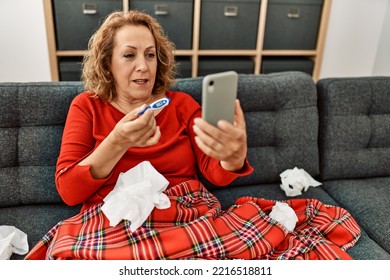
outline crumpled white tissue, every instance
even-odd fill
[[[165,209],[170,207],[170,200],[163,192],[169,184],[165,177],[158,172],[156,170],[149,161],[144,161],[126,172],[120,174],[114,188],[104,199],[104,203],[101,209],[110,222],[110,226],[116,226],[123,218],[131,222],[130,228],[133,232],[142,225],[155,207],[159,209]]]
[[[287,203],[281,202],[276,202],[272,209],[272,210],[269,215],[271,218],[277,221],[281,224],[290,232],[294,231],[298,218],[295,212]]]
[[[27,253],[29,249],[27,238],[27,234],[23,232],[17,228],[13,226],[2,225],[0,228],[0,260],[6,260],[10,259],[11,255],[14,253],[21,255],[23,255]]]
[[[286,195],[290,197],[300,195],[302,194],[302,190],[305,191],[311,186],[314,187],[321,185],[321,183],[315,180],[303,169],[299,169],[296,167],[293,169],[288,169],[280,174],[282,184],[280,186],[283,191],[285,191]]]

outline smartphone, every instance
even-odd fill
[[[215,126],[219,120],[225,120],[233,124],[234,123],[235,101],[237,97],[238,74],[234,71],[228,71],[206,75],[202,81],[202,118],[211,124]]]

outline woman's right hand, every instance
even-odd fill
[[[144,147],[153,145],[157,143],[161,137],[161,133],[159,128],[156,124],[156,122],[153,110],[147,110],[146,112],[139,116],[137,114],[140,110],[144,109],[146,105],[144,105],[138,108],[137,108],[126,115],[117,123],[111,134],[111,141],[124,149],[127,149],[131,147]]]
[[[153,110],[147,110],[143,115],[139,116],[136,113],[145,106],[145,105],[134,110],[126,115],[119,121],[111,132],[93,152],[79,163],[79,165],[90,165],[90,171],[92,176],[96,179],[101,179],[106,178],[110,174],[114,167],[124,154],[129,147],[144,147],[154,145],[159,141],[161,135],[158,125],[157,127]]]

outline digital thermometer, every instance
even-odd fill
[[[168,105],[170,102],[170,98],[162,98],[152,103],[148,106],[139,112],[138,111],[137,115],[141,115],[149,109],[156,110],[161,109]]]

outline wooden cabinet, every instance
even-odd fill
[[[257,29],[256,46],[252,49],[200,49],[200,33],[202,10],[202,0],[193,0],[192,43],[192,48],[188,49],[179,49],[175,50],[175,56],[188,58],[191,62],[191,71],[192,77],[198,76],[199,65],[199,61],[206,58],[218,57],[231,58],[243,57],[252,59],[254,63],[253,73],[256,74],[262,73],[262,62],[264,58],[301,57],[308,58],[314,62],[312,75],[314,80],[318,79],[321,66],[326,33],[331,4],[332,0],[323,0],[315,48],[302,50],[298,49],[263,49],[264,43],[268,7],[272,0],[262,0],[258,10],[259,16]],[[59,60],[71,57],[78,57],[81,59],[86,50],[58,50],[56,44],[56,35],[55,20],[53,10],[53,0],[44,0],[44,5],[47,35],[50,60],[51,76],[53,81],[60,81],[59,64]],[[129,10],[131,0],[123,0],[123,10]]]

